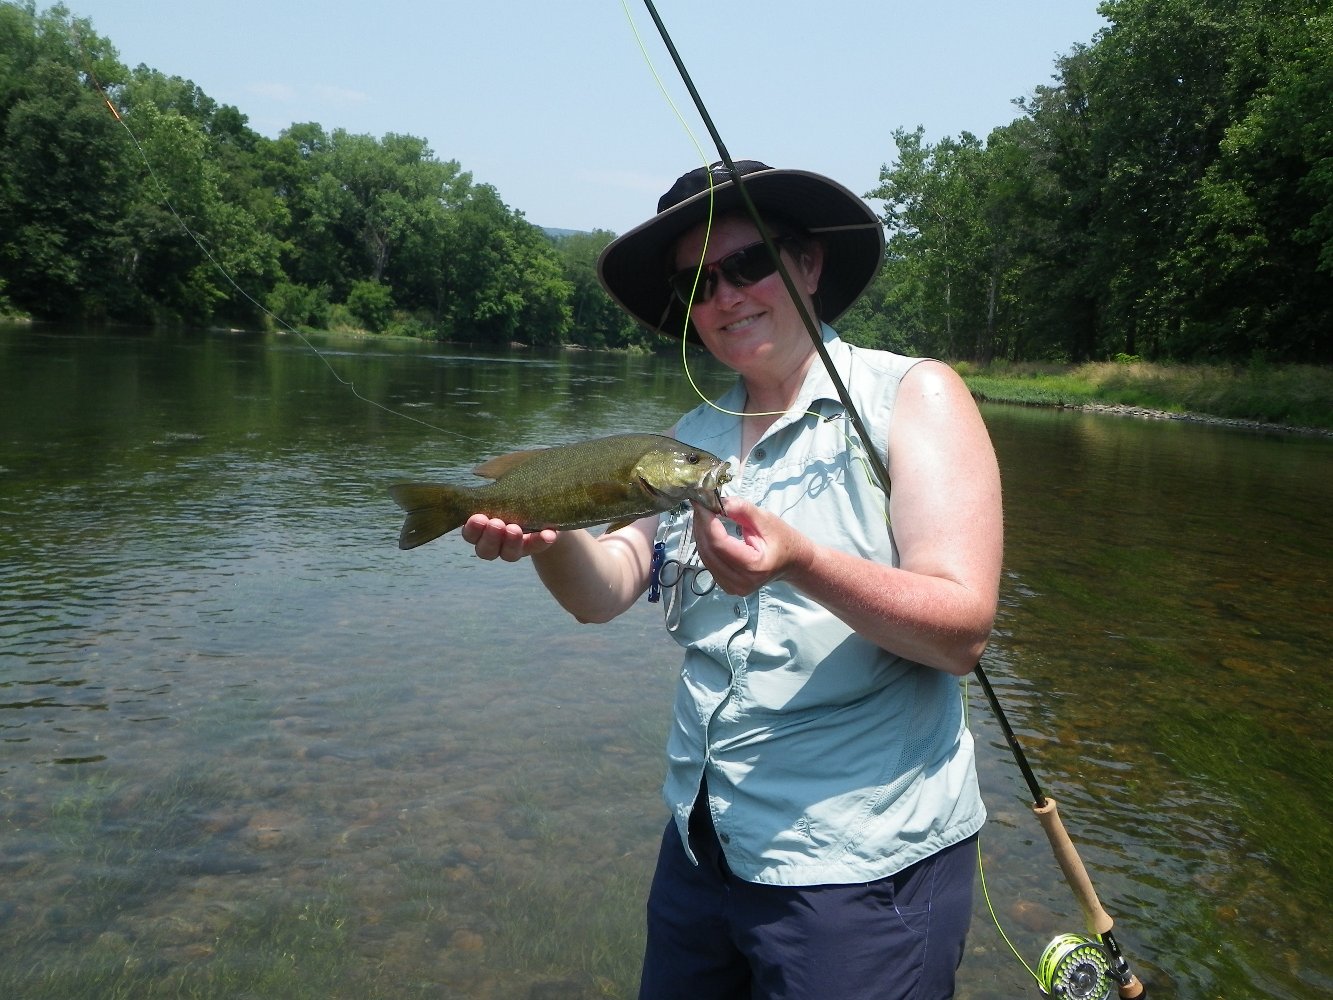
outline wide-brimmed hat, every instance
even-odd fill
[[[833,322],[846,311],[874,279],[884,255],[884,231],[880,219],[864,201],[839,183],[813,172],[774,168],[753,159],[735,162],[746,192],[766,223],[772,218],[796,226],[820,240],[824,247],[823,267],[815,299],[821,321]],[[619,305],[651,329],[677,334],[684,321],[684,308],[669,288],[668,279],[673,264],[668,255],[676,240],[708,218],[747,209],[727,166],[717,163],[684,173],[659,200],[657,215],[609,243],[598,259],[598,277],[605,289]]]

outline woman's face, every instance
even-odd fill
[[[737,287],[720,275],[715,275],[712,294],[707,302],[694,302],[690,317],[705,346],[723,363],[742,374],[758,374],[768,368],[779,376],[813,349],[808,333],[780,275],[775,272],[753,284]],[[748,218],[730,215],[714,221],[710,231],[705,223],[686,233],[675,245],[674,268],[681,270],[696,268],[701,259],[709,265],[740,249],[761,241],[757,228]],[[790,245],[782,249],[782,258],[808,310],[812,310],[811,297],[817,287],[822,265],[822,249],[815,242],[805,251],[794,256]]]

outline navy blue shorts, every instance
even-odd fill
[[[952,996],[971,916],[976,863],[975,836],[891,876],[865,884],[790,887],[753,884],[735,877],[728,868],[705,804],[691,815],[690,839],[700,863],[696,868],[687,858],[674,822],[667,824],[648,901],[647,943],[639,997],[644,1000],[943,1000]]]

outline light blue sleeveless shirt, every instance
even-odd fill
[[[688,818],[706,772],[709,808],[729,865],[742,880],[779,885],[847,884],[885,877],[977,832],[986,820],[975,773],[972,738],[963,721],[960,679],[889,653],[864,638],[781,579],[744,598],[715,589],[699,598],[684,583],[663,597],[664,607],[680,601],[668,623],[685,651],[668,740],[664,795],[689,853]],[[724,489],[776,514],[820,543],[895,566],[899,560],[889,528],[884,495],[872,478],[859,441],[823,365],[816,358],[797,400],[746,456],[739,456],[740,420],[703,404],[677,424],[677,438],[729,460],[743,472]],[[919,359],[851,347],[825,325],[824,343],[880,453],[884,455],[900,379]],[[657,532],[668,558],[678,555],[689,512],[663,515]],[[744,388],[739,383],[717,403],[725,410],[743,410]]]

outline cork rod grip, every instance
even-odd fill
[[[1043,805],[1034,805],[1033,809],[1047,836],[1057,861],[1083,912],[1090,931],[1100,936],[1112,931],[1113,921],[1101,904],[1086,869],[1060,819],[1055,800],[1047,797]]]

